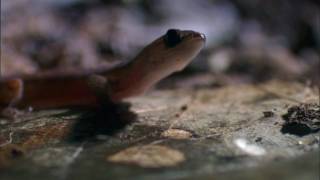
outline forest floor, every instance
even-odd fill
[[[243,179],[317,179],[319,175],[319,112],[319,93],[317,89],[309,88],[302,84],[277,81],[271,81],[258,85],[236,85],[217,88],[204,88],[185,90],[178,89],[153,91],[144,96],[130,99],[125,103],[93,110],[83,109],[57,109],[26,112],[12,120],[4,118],[0,119],[0,163],[1,179],[78,179],[86,179],[90,178],[101,179],[159,179],[182,178],[190,179],[203,178],[228,179],[232,178]]]

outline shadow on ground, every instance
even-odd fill
[[[120,131],[128,125],[135,121],[137,119],[137,115],[130,110],[130,103],[121,103],[117,104],[111,103],[105,103],[97,108],[92,109],[88,111],[80,117],[77,120],[73,126],[67,139],[68,141],[73,142],[81,142],[95,137],[98,135],[112,135]]]

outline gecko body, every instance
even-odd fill
[[[107,70],[92,72],[63,72],[59,75],[46,73],[23,77],[9,77],[0,79],[0,107],[7,107],[13,105],[19,107],[23,107],[30,106],[36,108],[61,107],[64,106],[78,106],[96,104],[98,99],[102,97],[108,97],[112,102],[117,102],[129,97],[141,95],[160,80],[168,76],[174,72],[180,71],[185,68],[200,51],[203,47],[205,43],[205,36],[198,32],[187,30],[169,29],[166,33],[145,47],[134,59],[129,62]]]

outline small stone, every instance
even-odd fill
[[[7,120],[0,120],[0,125],[4,125],[9,123],[8,122]]]
[[[99,134],[97,135],[96,136],[97,141],[98,140],[102,140],[103,141],[108,139],[109,137],[107,135]]]
[[[263,114],[265,118],[273,117],[275,115],[274,112],[270,111],[264,111]]]
[[[107,160],[111,162],[118,163],[134,164],[142,167],[153,168],[166,167],[170,167],[175,166],[184,161],[185,161],[185,157],[183,153],[177,150],[172,149],[168,147],[161,145],[144,145],[142,146],[138,146],[130,147],[115,154],[111,156],[107,157]]]
[[[169,129],[165,131],[161,134],[164,137],[174,139],[188,139],[192,137],[192,134],[189,132],[184,130],[176,129]]]
[[[188,107],[187,105],[183,105],[181,108],[181,111],[185,111],[189,108]]]
[[[234,140],[235,145],[244,152],[250,155],[255,156],[261,156],[266,154],[267,153],[265,149],[261,146],[259,146],[253,143],[251,143],[247,140],[242,138],[239,138]]]
[[[255,139],[255,142],[261,142],[262,141],[262,137],[259,137]]]

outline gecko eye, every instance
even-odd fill
[[[166,34],[165,33],[164,40],[165,44],[169,47],[173,47],[180,43],[182,39],[178,31],[180,30],[173,29],[169,29]]]

